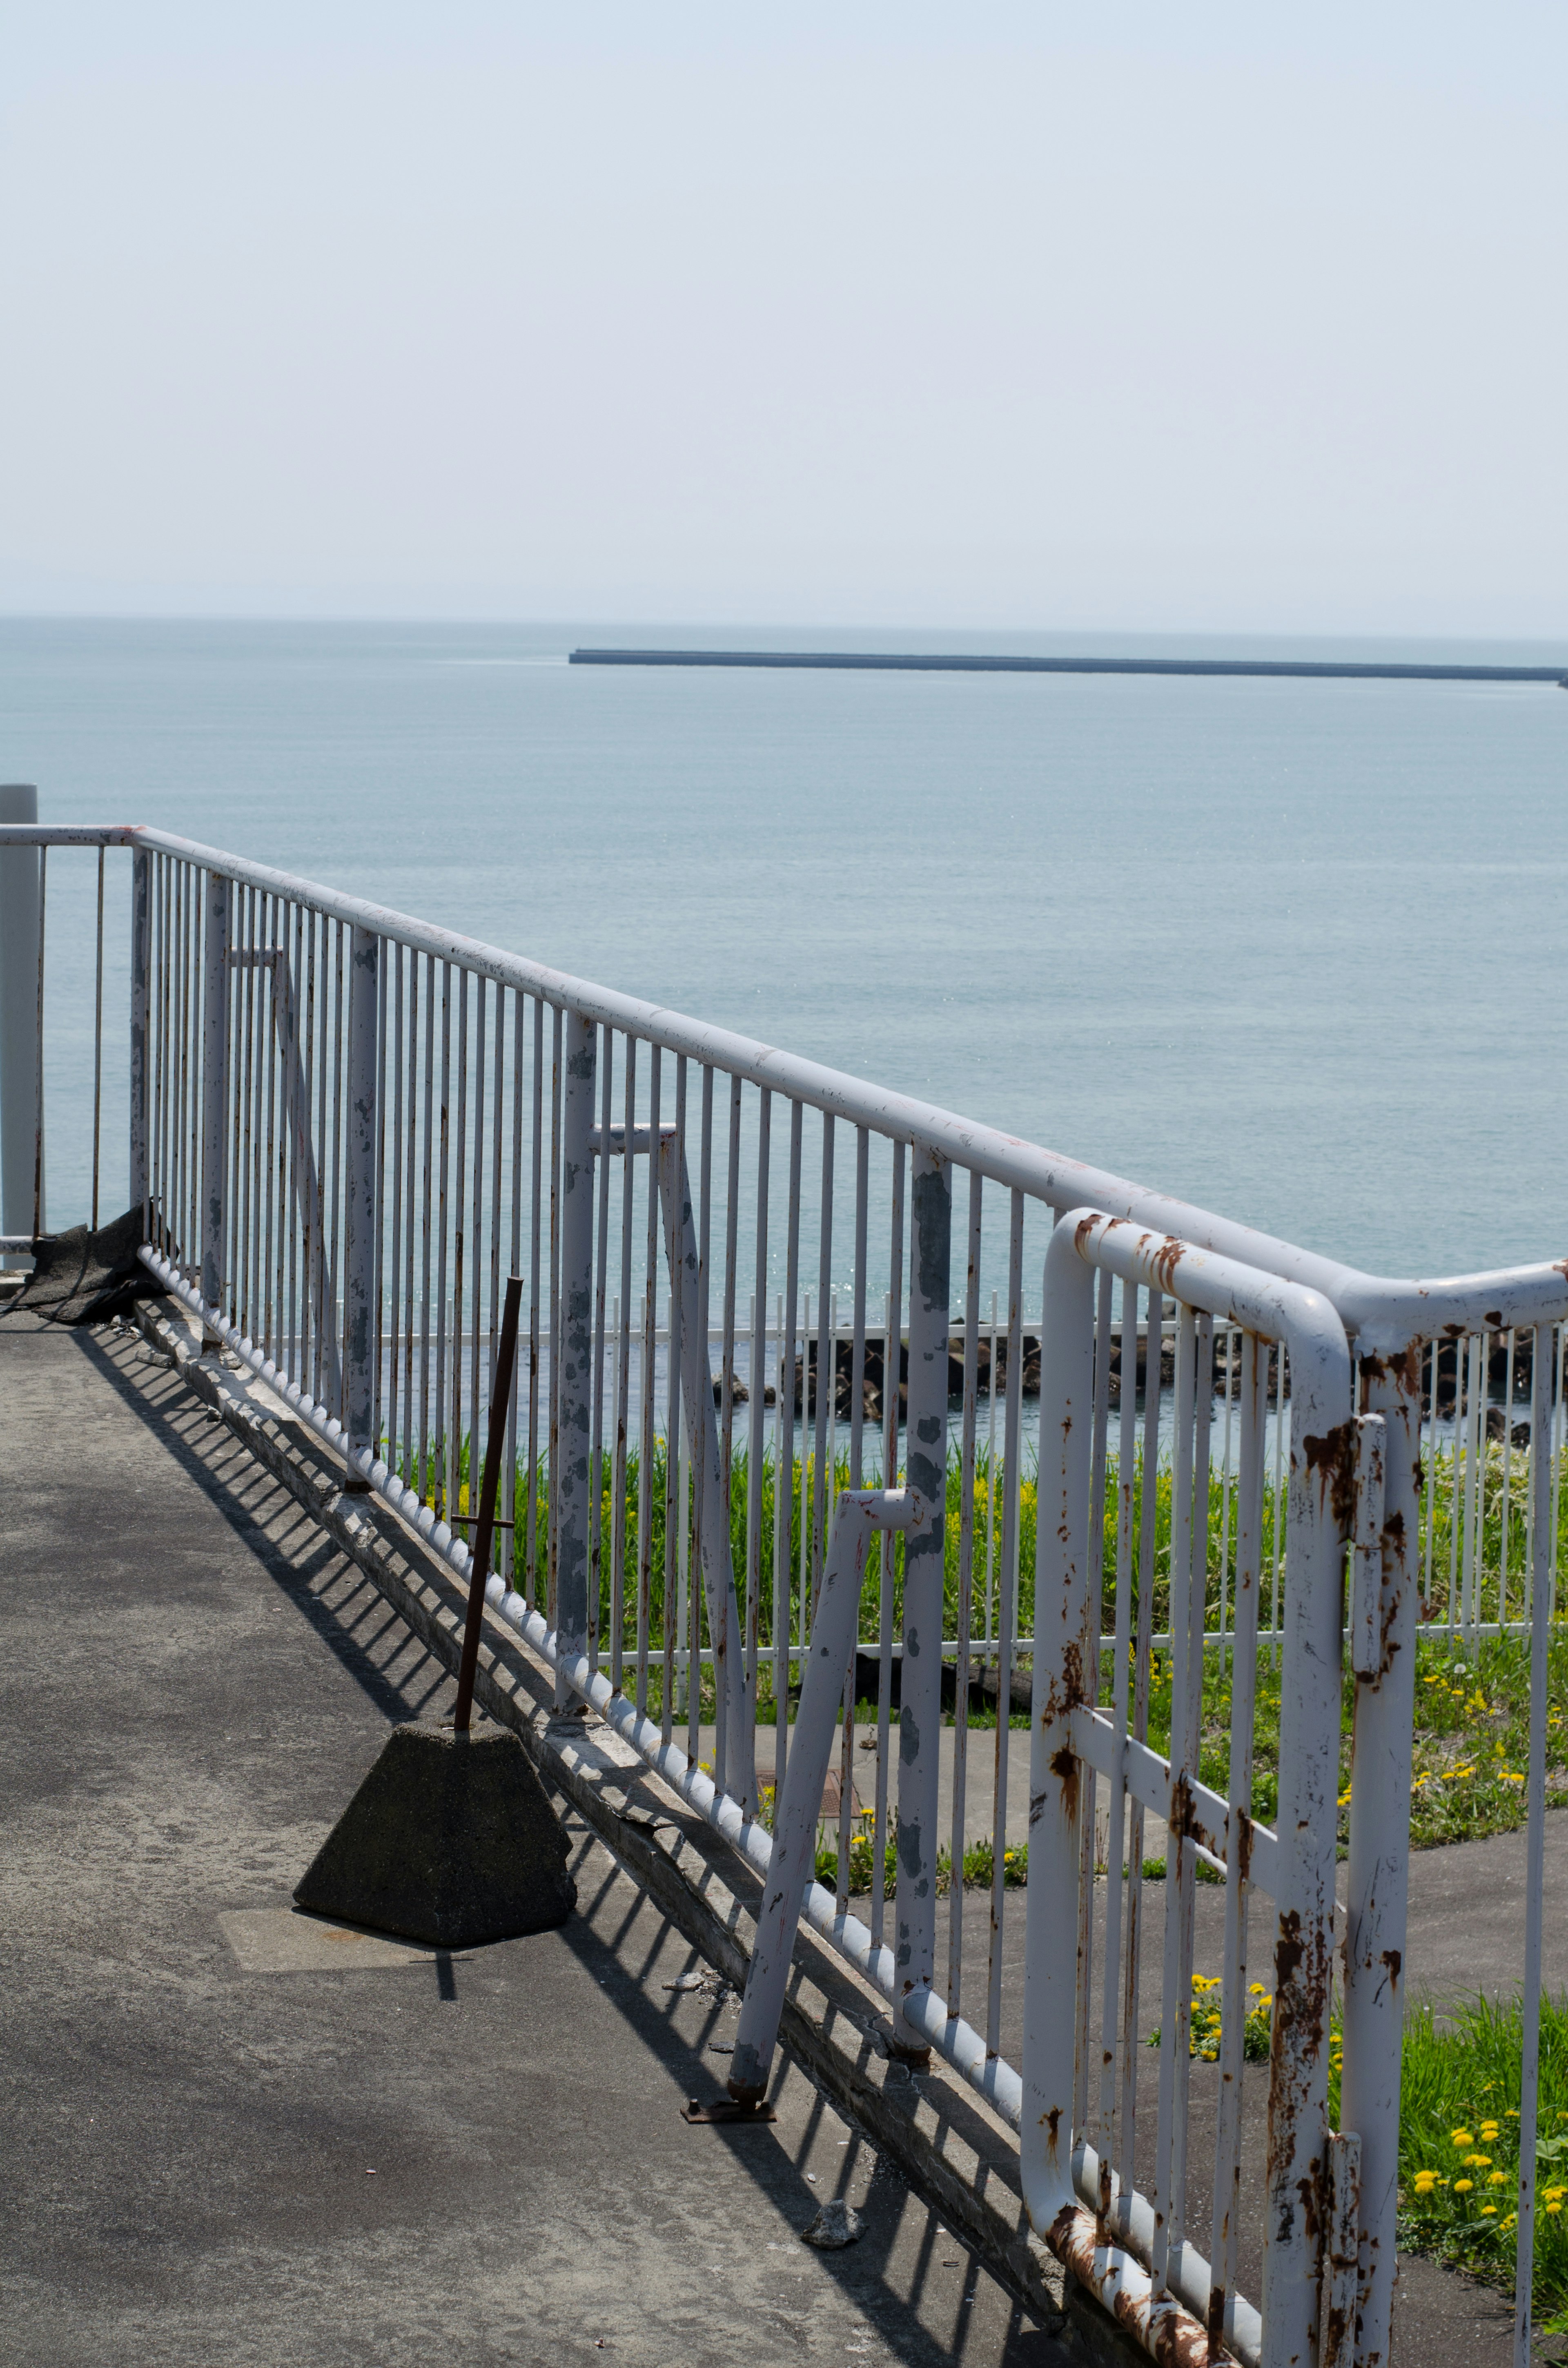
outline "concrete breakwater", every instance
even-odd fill
[[[1485,1402],[1484,1433],[1495,1442],[1510,1433],[1509,1407],[1528,1405],[1532,1387],[1533,1335],[1523,1331],[1514,1337],[1511,1373],[1507,1334],[1491,1334],[1482,1343],[1474,1382]],[[1467,1408],[1473,1379],[1468,1344],[1447,1339],[1428,1345],[1423,1356],[1423,1413],[1445,1422],[1453,1420],[1462,1395]],[[861,1373],[862,1416],[866,1423],[880,1426],[883,1420],[889,1366],[884,1336],[868,1333],[863,1346]],[[1008,1345],[1005,1334],[996,1338],[994,1372],[992,1341],[987,1332],[976,1344],[975,1383],[980,1397],[1006,1393]],[[1221,1338],[1210,1347],[1212,1395],[1220,1402],[1239,1400],[1242,1360],[1239,1337],[1233,1336],[1229,1349]],[[797,1418],[817,1407],[818,1341],[812,1338],[793,1359],[792,1408]],[[854,1341],[840,1337],[832,1348],[834,1411],[842,1423],[851,1417],[855,1375]],[[1021,1394],[1025,1399],[1038,1398],[1040,1383],[1040,1341],[1038,1333],[1022,1335]],[[964,1387],[964,1340],[955,1333],[949,1341],[948,1395],[950,1406],[962,1406]],[[1108,1351],[1109,1406],[1119,1407],[1123,1380],[1123,1349],[1119,1331],[1112,1330]],[[1158,1357],[1159,1382],[1168,1389],[1176,1381],[1176,1339],[1168,1332],[1162,1337]],[[1132,1386],[1141,1400],[1148,1383],[1148,1336],[1139,1329]],[[907,1407],[908,1345],[901,1340],[897,1362],[898,1416],[902,1423]],[[1267,1350],[1267,1390],[1272,1403],[1279,1386],[1278,1347],[1270,1341]],[[732,1381],[732,1405],[739,1406],[750,1399],[746,1384],[737,1374]],[[1529,1422],[1521,1418],[1510,1426],[1514,1445],[1528,1445]],[[771,1383],[765,1388],[765,1405],[774,1406],[777,1392]],[[722,1402],[722,1379],[714,1380],[715,1403]]]
[[[862,1410],[866,1422],[880,1424],[883,1417],[889,1365],[884,1337],[869,1333],[863,1345]],[[997,1337],[994,1369],[991,1339],[987,1333],[977,1342],[975,1381],[979,1395],[1004,1395],[1007,1387],[1008,1341],[1004,1334]],[[835,1410],[841,1422],[851,1418],[856,1359],[853,1341],[840,1337],[832,1351]],[[794,1358],[792,1409],[799,1418],[809,1407],[814,1413],[817,1402],[818,1343],[813,1338]],[[1038,1399],[1040,1383],[1040,1339],[1037,1333],[1026,1332],[1021,1338],[1021,1395]],[[949,1341],[948,1390],[949,1403],[961,1406],[964,1389],[964,1340],[956,1333]],[[1114,1332],[1108,1349],[1109,1404],[1119,1406],[1122,1383],[1122,1343]],[[1176,1342],[1169,1335],[1163,1339],[1157,1355],[1161,1383],[1175,1383]],[[900,1421],[907,1409],[908,1343],[900,1341],[896,1383]],[[1149,1376],[1147,1331],[1139,1331],[1133,1386],[1142,1396]],[[1222,1398],[1227,1385],[1222,1353],[1215,1355],[1214,1394]],[[736,1377],[732,1389],[732,1403],[746,1401],[746,1385]],[[1239,1390],[1240,1356],[1236,1352],[1230,1386],[1233,1397]],[[1269,1344],[1269,1386],[1277,1380],[1276,1353]],[[770,1383],[765,1391],[765,1403],[773,1406],[777,1393]],[[722,1403],[722,1381],[714,1382],[716,1403]]]

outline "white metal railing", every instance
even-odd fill
[[[1423,1283],[1380,1280],[919,1102],[335,892],[151,829],[0,828],[0,897],[36,895],[41,950],[45,847],[131,850],[130,1173],[153,1272],[464,1576],[467,1455],[483,1423],[505,1276],[524,1277],[527,1318],[490,1602],[555,1667],[560,1697],[590,1701],[762,1870],[838,1503],[901,1486],[919,1520],[869,1537],[838,1749],[835,1885],[807,1884],[804,1915],[889,1997],[908,2046],[939,2048],[1020,2130],[1035,2225],[1107,2298],[1128,2297],[1149,2345],[1257,2360],[1387,2361],[1392,2279],[1416,1630],[1528,1632],[1543,1672],[1559,1531],[1568,1286],[1562,1263]],[[1186,2009],[1198,1862],[1228,1881],[1221,2021],[1228,2060],[1209,2257],[1187,2232]],[[1275,1900],[1268,2159],[1247,2171],[1239,2104],[1248,1887]],[[1160,2078],[1153,2177],[1141,2188],[1136,2057],[1148,1821],[1165,1851]],[[1519,2227],[1519,2341],[1528,2342],[1545,1716],[1542,1679],[1528,1769],[1531,1861]],[[25,1212],[6,1187],[5,1249],[27,1248],[41,1209],[42,951],[31,1033],[0,1013],[5,1134],[28,1133],[38,1186]],[[1008,1835],[1027,1783],[1008,1737],[1015,1670],[1033,1695],[1024,2032],[1007,2028]],[[1331,1975],[1341,1657],[1358,1690],[1346,1970],[1336,2009]],[[1253,1822],[1252,1689],[1263,1666],[1282,1691],[1277,1827]],[[1202,1785],[1192,1724],[1206,1660],[1231,1669],[1229,1792]],[[1272,2196],[1259,2308],[1237,2294],[1234,2199],[1251,2186]],[[966,1850],[993,1911],[972,1963],[960,1910]],[[1329,2130],[1324,2066],[1332,2012],[1343,2018],[1342,2133]],[[101,896],[92,1107],[97,1212],[104,979]],[[1149,1723],[1154,1691],[1170,1694],[1169,1741]]]

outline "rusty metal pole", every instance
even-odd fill
[[[142,1209],[142,1239],[150,1241],[149,1085],[148,1034],[150,998],[151,911],[152,856],[140,847],[132,853],[130,1054],[129,1179],[131,1202]]]
[[[1532,1342],[1530,1595],[1531,1670],[1528,1800],[1525,1960],[1521,2003],[1522,2033],[1519,2154],[1516,2252],[1515,2368],[1529,2368],[1532,2356],[1532,2298],[1538,2185],[1538,2136],[1547,1733],[1549,1711],[1548,1664],[1551,1622],[1551,1554],[1555,1538],[1556,1478],[1550,1446],[1553,1429],[1554,1399],[1561,1388],[1551,1325],[1536,1326]]]
[[[587,1652],[587,1595],[589,1558],[588,1509],[593,1372],[594,1292],[594,1166],[592,1148],[597,1033],[593,1022],[569,1009],[563,1014],[563,1087],[561,1164],[561,1287],[553,1356],[559,1360],[556,1424],[551,1444],[556,1530],[557,1645],[562,1659]],[[563,1712],[573,1698],[571,1687],[556,1677],[555,1711]],[[657,1189],[650,1168],[650,1191]]]
[[[377,1091],[380,939],[370,930],[356,925],[351,934],[347,1063],[348,1099],[345,1277],[346,1370],[344,1374],[347,1488],[351,1494],[369,1491],[369,1469],[374,1452],[377,1238]]]
[[[934,1976],[944,1580],[951,1212],[951,1163],[932,1145],[916,1141],[912,1149],[913,1229],[905,1459],[905,1486],[920,1501],[923,1518],[905,1536],[903,1634],[900,1717],[895,1960],[899,2003],[931,1986]],[[905,2023],[911,2052],[926,2053],[929,2041]]]
[[[496,1497],[506,1434],[523,1283],[521,1276],[512,1275],[507,1281],[490,1409],[483,1473],[472,1550],[469,1598],[454,1717],[454,1730],[460,1734],[469,1732],[479,1643],[493,1547]]]
[[[1270,2361],[1308,2362],[1317,2357],[1322,2252],[1331,2169],[1327,2104],[1335,1911],[1345,1554],[1354,1499],[1355,1440],[1349,1358],[1342,1327],[1325,1299],[1305,1293],[1311,1321],[1290,1337],[1290,1443],[1278,1774],[1280,1802],[1292,1804],[1293,1818],[1280,1817],[1267,2153],[1263,2312]]]
[[[221,1311],[224,1286],[225,1246],[225,1170],[227,1083],[230,883],[223,874],[207,871],[204,910],[203,1077],[201,1134],[201,1296],[205,1311]],[[217,1350],[222,1342],[203,1315],[202,1350]]]
[[[1394,2280],[1401,2064],[1409,1855],[1408,1839],[1416,1637],[1420,1614],[1418,1565],[1421,1422],[1421,1350],[1418,1344],[1387,1355],[1362,1352],[1358,1359],[1362,1394],[1384,1425],[1381,1587],[1375,1653],[1357,1673],[1351,1784],[1341,2124],[1360,2139],[1360,2220],[1354,2356],[1363,2368],[1388,2368]]]

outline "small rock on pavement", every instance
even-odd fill
[[[813,2219],[802,2232],[804,2241],[820,2249],[840,2249],[858,2240],[864,2230],[863,2216],[841,2199],[835,2198],[824,2203]]]

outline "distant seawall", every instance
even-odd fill
[[[1553,683],[1568,689],[1568,663],[1556,666],[1516,666],[1479,665],[1190,658],[1078,657],[862,653],[578,648],[569,655],[572,665],[981,672],[1098,675],[1314,677],[1322,678]]]

